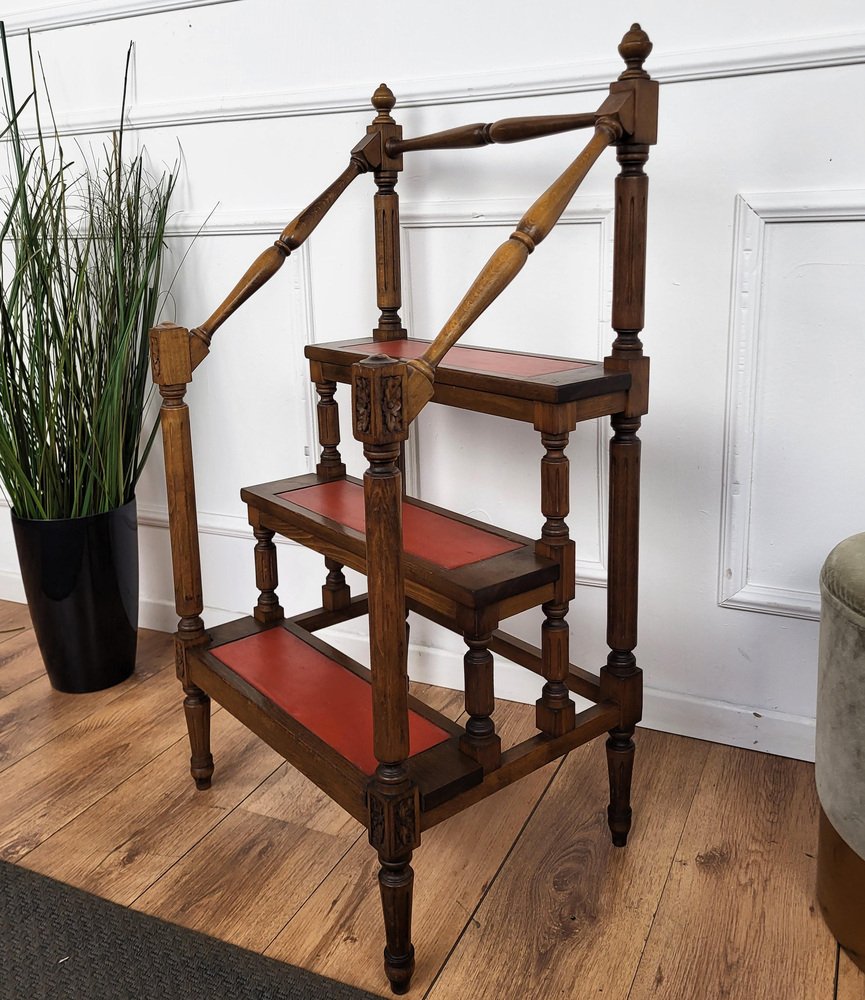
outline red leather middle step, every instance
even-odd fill
[[[488,372],[504,376],[532,377],[590,367],[589,363],[577,360],[461,346],[455,346],[448,351],[441,363],[445,367],[457,367],[472,371]],[[371,341],[363,346],[364,353],[371,355],[383,354],[393,358],[405,360],[419,358],[429,346],[428,342],[408,339],[383,342]]]
[[[274,627],[213,648],[210,653],[366,774],[371,776],[378,766],[373,751],[372,697],[370,683],[282,627]],[[409,731],[410,757],[450,739],[450,734],[416,712],[409,709]]]
[[[403,506],[403,535],[405,551],[447,569],[454,569],[522,548],[521,543],[406,502]],[[323,515],[360,532],[365,532],[364,492],[362,486],[346,480],[338,480],[278,494],[276,496]]]

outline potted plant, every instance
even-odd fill
[[[16,104],[5,34],[0,23],[5,74],[5,120],[0,128],[8,161],[0,211],[0,478],[10,506],[23,583],[40,649],[53,687],[70,693],[97,690],[125,680],[134,670],[138,608],[138,558],[135,489],[154,435],[144,424],[149,387],[147,330],[156,323],[165,228],[174,175],[150,176],[142,152],[127,157],[122,127],[96,159],[79,168],[65,156],[56,128],[44,128],[31,45],[29,95]],[[32,125],[33,139],[23,135],[24,115]]]

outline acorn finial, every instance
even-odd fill
[[[395,96],[389,87],[383,82],[376,90],[371,99],[371,103],[378,113],[376,121],[390,121],[391,117],[389,113],[394,106],[396,102]]]
[[[642,67],[643,63],[652,51],[653,45],[647,34],[638,23],[633,23],[631,28],[623,37],[618,49],[619,53],[626,63],[627,69],[620,75],[619,80],[629,79],[636,77],[647,77],[648,75]]]

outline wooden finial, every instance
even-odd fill
[[[392,121],[390,113],[396,102],[394,94],[386,84],[382,82],[376,90],[371,99],[371,103],[378,113],[375,122],[388,122]]]
[[[647,34],[638,23],[633,23],[631,28],[624,36],[618,48],[620,54],[626,63],[627,69],[620,75],[619,79],[624,80],[638,77],[647,78],[648,74],[642,67],[643,63],[652,51],[653,45]]]

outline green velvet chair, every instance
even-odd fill
[[[828,556],[821,574],[822,607],[820,636],[817,723],[816,778],[820,807],[817,895],[826,920],[832,932],[857,965],[865,971],[865,532],[842,541]]]

